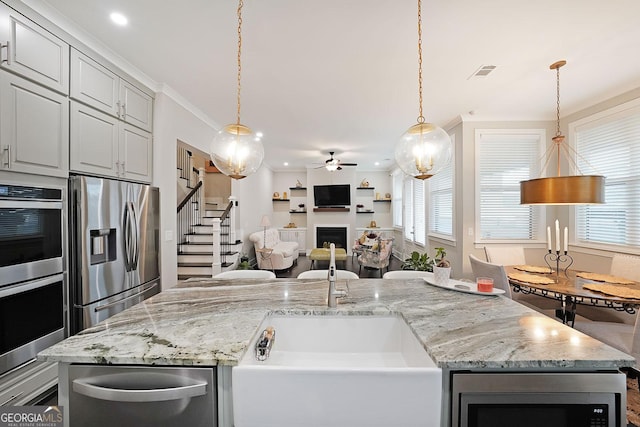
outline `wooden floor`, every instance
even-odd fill
[[[347,261],[337,261],[336,264],[337,269],[353,271],[357,274],[359,273],[360,278],[380,278],[381,274],[380,270],[364,268],[364,266],[360,271],[358,262],[356,257],[347,256]],[[297,261],[290,269],[284,270],[276,271],[276,276],[279,278],[295,278],[300,273],[311,269],[311,260],[306,256],[300,255]],[[389,271],[400,270],[402,265],[401,261],[392,257],[389,266]],[[328,262],[320,262],[316,261],[314,269],[328,269]],[[388,271],[385,267],[384,272]]]

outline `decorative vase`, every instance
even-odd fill
[[[434,277],[434,281],[436,285],[447,285],[449,281],[451,271],[451,267],[440,267],[434,266],[433,269]]]

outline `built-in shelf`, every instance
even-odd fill
[[[385,202],[390,203],[391,201],[391,199],[375,199],[377,200],[373,200],[373,202]]]
[[[289,190],[307,190],[307,188],[305,187],[289,187]]]
[[[374,187],[357,187],[357,189],[368,190],[372,190],[376,188]]]
[[[371,214],[375,213],[375,212],[371,210],[372,211],[356,211],[357,214]]]
[[[351,208],[347,207],[314,207],[313,210],[315,212],[349,212]]]
[[[275,202],[278,201],[283,201],[288,202],[291,200],[289,199],[273,199],[271,200]]]
[[[307,213],[307,211],[305,210],[301,211],[297,210],[290,210],[289,213]]]

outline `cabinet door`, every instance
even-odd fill
[[[10,70],[32,80],[65,94],[69,94],[69,45],[33,22],[27,19],[10,8],[0,3],[0,46],[0,67]]]
[[[71,110],[70,167],[75,171],[117,177],[121,170],[118,157],[118,119],[72,100]]]
[[[120,92],[119,99],[121,103],[121,117],[124,121],[147,131],[152,131],[152,107],[153,101],[151,97],[125,80],[120,80]]]
[[[121,165],[125,178],[145,182],[151,182],[152,176],[152,138],[151,134],[135,127],[121,122],[120,122],[119,154]]]
[[[299,246],[299,252],[302,253],[306,252],[306,231],[297,231],[296,234],[296,241],[298,242]]]
[[[0,168],[20,172],[63,177],[68,177],[69,133],[69,104],[67,98],[53,91],[9,73],[0,70],[0,143],[2,150],[2,160]]]
[[[71,49],[71,83],[70,96],[75,99],[109,114],[117,118],[120,113],[119,109],[118,90],[120,80],[118,76],[89,57],[74,49]]]

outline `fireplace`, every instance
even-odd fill
[[[324,243],[325,242],[330,243],[334,243],[336,248],[347,248],[347,227],[337,226],[317,226],[316,231],[315,240],[317,248],[322,248]]]

